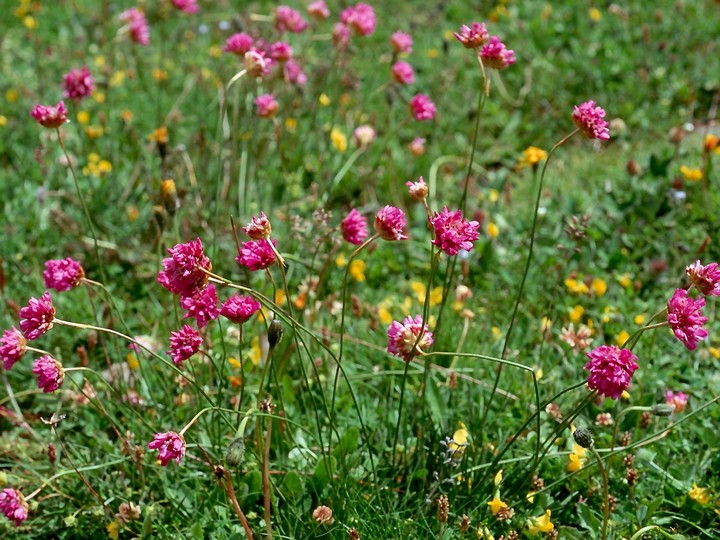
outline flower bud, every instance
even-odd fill
[[[228,466],[233,467],[238,467],[243,462],[245,447],[244,441],[242,437],[235,437],[227,447],[225,459]]]
[[[670,416],[674,413],[675,409],[674,405],[662,404],[657,404],[652,407],[651,411],[653,415],[661,417],[665,417]]]
[[[278,319],[274,319],[270,324],[268,331],[268,342],[270,347],[273,348],[281,341],[284,331],[281,321]]]
[[[576,443],[580,446],[586,449],[591,449],[594,445],[594,440],[590,431],[582,428],[579,428],[573,432],[573,437]]]

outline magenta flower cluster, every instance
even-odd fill
[[[376,26],[376,16],[374,10],[370,4],[360,2],[342,11],[340,18],[342,24],[351,29],[356,34],[360,36],[369,36],[374,33]]]
[[[408,63],[401,60],[392,65],[391,72],[392,77],[398,84],[405,85],[409,85],[415,83],[415,74],[412,66]]]
[[[471,49],[476,49],[487,43],[489,36],[485,24],[474,22],[472,26],[462,25],[459,32],[455,32],[454,36],[462,43],[464,47]]]
[[[26,339],[33,341],[48,332],[53,326],[53,322],[55,315],[55,310],[49,292],[45,291],[39,299],[33,297],[29,300],[28,305],[22,308],[19,313],[20,317],[19,326]]]
[[[13,327],[11,329],[5,330],[0,338],[0,360],[3,364],[4,370],[10,370],[16,362],[17,362],[23,357],[27,350],[27,341],[20,331]]]
[[[69,257],[65,259],[55,260],[49,260],[45,262],[45,269],[43,273],[43,278],[46,289],[54,289],[60,292],[68,291],[80,285],[85,275],[84,271],[79,262]]]
[[[254,47],[254,41],[252,37],[245,33],[236,33],[227,38],[225,46],[223,47],[223,51],[238,55],[242,57]]]
[[[64,372],[62,364],[50,355],[45,355],[35,360],[33,364],[33,373],[37,374],[38,382],[38,386],[45,393],[51,393],[57,390],[62,384],[64,380]]]
[[[488,41],[480,50],[479,55],[482,60],[483,65],[492,69],[501,70],[506,68],[515,63],[515,58],[514,51],[507,49],[505,45],[498,36],[491,36]]]
[[[406,317],[403,322],[393,321],[387,331],[388,340],[387,349],[388,353],[403,358],[407,363],[415,356],[420,353],[425,351],[433,342],[433,334],[430,332],[427,324],[423,324],[423,318],[417,314],[414,318],[410,316]]]
[[[411,35],[407,33],[399,31],[395,31],[390,38],[390,43],[392,48],[394,52],[399,53],[403,53],[408,54],[412,51],[412,47],[413,41]]]
[[[186,443],[182,435],[172,431],[163,433],[155,433],[153,440],[147,446],[153,450],[159,450],[158,458],[162,466],[166,466],[171,460],[175,460],[179,464],[186,451]]]
[[[191,14],[196,13],[200,10],[196,0],[171,0],[174,7],[186,13]]]
[[[344,239],[348,242],[356,245],[360,245],[368,238],[368,230],[367,221],[363,215],[356,209],[352,209],[346,217],[341,222],[341,232]]]
[[[307,29],[308,25],[307,21],[302,16],[299,12],[287,6],[277,6],[275,14],[275,28],[281,33],[288,31],[294,33],[302,33]]]
[[[586,138],[593,139],[607,140],[610,138],[608,124],[604,119],[606,114],[605,110],[600,107],[595,105],[595,101],[591,100],[574,107],[572,118],[575,125]]]
[[[694,299],[688,296],[687,290],[677,288],[672,298],[668,301],[667,310],[667,316],[668,322],[675,336],[690,350],[696,350],[699,340],[703,340],[708,337],[708,333],[703,326],[708,319],[702,315],[702,309],[705,305],[705,298]]]
[[[188,325],[184,325],[179,331],[170,333],[170,346],[168,354],[177,366],[198,352],[203,341],[198,331]]]
[[[432,222],[435,233],[435,239],[431,242],[449,255],[455,255],[461,250],[470,251],[473,246],[473,242],[477,240],[479,236],[479,223],[476,221],[468,221],[463,218],[460,209],[452,213],[445,206],[441,213],[435,212]]]
[[[629,349],[620,349],[616,346],[609,346],[603,345],[585,354],[590,359],[583,368],[589,372],[587,383],[590,389],[597,391],[599,395],[614,399],[618,399],[627,388],[634,372],[638,369],[637,358]]]
[[[435,105],[430,98],[430,97],[424,94],[417,94],[410,100],[410,110],[412,115],[415,120],[420,121],[431,120],[435,117],[437,110]]]
[[[143,11],[135,7],[132,7],[122,12],[119,16],[120,21],[126,23],[127,25],[130,36],[133,41],[141,45],[148,45],[150,40],[150,31],[148,22]]]
[[[85,66],[79,69],[73,69],[63,76],[63,88],[64,90],[63,97],[76,100],[91,96],[94,89],[94,82],[89,69]]]
[[[174,294],[185,296],[192,296],[207,285],[209,277],[207,273],[213,269],[209,258],[205,256],[201,239],[197,238],[196,240],[183,244],[179,244],[167,250],[171,256],[162,260],[163,270],[159,272],[157,280],[161,285]]]
[[[17,526],[27,519],[28,515],[29,506],[20,491],[10,488],[4,488],[0,494],[0,511]]]
[[[258,116],[262,118],[271,118],[278,112],[279,105],[272,94],[264,94],[259,96],[255,100],[255,105]]]
[[[181,307],[186,310],[185,318],[195,317],[198,328],[202,328],[206,326],[210,320],[215,320],[218,316],[218,298],[215,286],[211,284],[200,290],[191,296],[185,296],[181,297]]]
[[[220,314],[236,324],[243,324],[249,320],[261,307],[260,303],[250,296],[241,296],[236,292],[232,297],[228,298],[223,304],[219,311]]]
[[[50,129],[54,129],[59,127],[68,121],[67,114],[67,110],[63,101],[59,101],[56,106],[47,106],[39,104],[34,107],[31,112],[31,116],[42,126]]]

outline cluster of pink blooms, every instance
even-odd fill
[[[0,511],[10,520],[14,522],[16,526],[18,526],[27,519],[29,507],[22,494],[17,490],[10,488],[4,488],[0,494]]]
[[[405,85],[413,84],[415,81],[415,74],[412,66],[408,63],[402,60],[394,63],[391,69],[391,74],[393,78],[398,84]]]
[[[172,431],[163,433],[155,433],[153,440],[147,446],[153,450],[159,450],[158,458],[162,466],[166,466],[171,460],[175,460],[179,464],[186,451],[186,443],[182,435]]]
[[[144,13],[140,9],[133,7],[122,12],[119,16],[120,21],[127,24],[130,36],[133,41],[141,45],[148,45],[150,40],[150,32],[148,23]]]
[[[339,48],[345,47],[349,44],[351,33],[349,28],[344,24],[340,23],[336,23],[333,28],[332,33],[332,41],[335,46]]]
[[[171,0],[174,7],[186,13],[192,14],[199,12],[199,7],[196,0]]]
[[[198,352],[203,341],[198,331],[185,324],[178,332],[171,332],[169,340],[170,346],[168,354],[177,366]]]
[[[239,324],[243,324],[249,320],[261,307],[259,302],[250,296],[240,296],[237,292],[234,295],[226,300],[218,312],[232,322]]]
[[[480,23],[474,22],[470,28],[466,25],[462,25],[459,33],[455,31],[454,36],[462,43],[464,47],[469,48],[476,49],[488,42],[489,36],[484,23]]]
[[[269,48],[269,57],[273,60],[279,62],[285,62],[291,59],[294,53],[293,48],[286,42],[280,41],[271,44]]]
[[[393,50],[397,53],[408,53],[412,52],[412,47],[413,41],[411,35],[407,33],[399,31],[396,31],[391,35],[390,42]]]
[[[59,127],[68,121],[66,108],[63,101],[59,101],[56,106],[47,106],[39,104],[34,107],[31,112],[31,116],[42,126],[51,129],[57,128]]]
[[[667,314],[668,322],[676,337],[690,350],[696,350],[699,340],[703,340],[708,337],[708,333],[703,326],[709,318],[703,316],[702,309],[705,305],[705,298],[694,299],[689,297],[685,289],[677,289],[668,303],[667,308]]]
[[[441,213],[435,212],[432,222],[435,233],[435,239],[431,242],[449,255],[455,255],[461,250],[470,251],[473,246],[473,242],[477,240],[479,236],[478,230],[480,224],[476,221],[468,221],[463,218],[460,209],[452,213],[445,206]]]
[[[387,330],[388,339],[387,352],[391,354],[403,358],[407,363],[416,355],[425,351],[433,342],[433,336],[429,329],[427,324],[423,324],[422,316],[418,315],[414,318],[409,316],[404,319],[402,323],[394,320]]]
[[[371,5],[360,2],[342,11],[340,18],[342,24],[350,28],[356,34],[360,36],[369,36],[374,33],[376,26],[376,16],[374,10]]]
[[[254,47],[254,41],[252,37],[245,33],[235,33],[228,38],[223,49],[225,51],[242,57]]]
[[[255,101],[256,110],[259,117],[264,118],[272,118],[278,112],[279,105],[272,94],[264,94],[257,97]]]
[[[431,120],[435,117],[437,110],[435,105],[427,95],[423,94],[417,94],[410,100],[410,110],[412,115],[415,120],[420,121]]]
[[[27,350],[27,340],[17,328],[13,327],[11,329],[5,330],[0,338],[0,361],[2,361],[5,370],[10,370],[16,362],[17,362],[23,357]]]
[[[591,100],[574,107],[572,118],[575,125],[586,138],[594,139],[607,140],[610,138],[608,124],[604,119],[606,112],[600,107],[595,105],[595,101]]]
[[[604,345],[598,347],[586,354],[589,360],[583,368],[589,372],[588,385],[590,389],[598,391],[599,395],[614,399],[618,399],[627,388],[634,372],[638,369],[637,356],[627,349],[619,349],[616,345],[608,346]]]
[[[94,89],[94,81],[88,68],[84,66],[79,69],[73,69],[63,76],[63,88],[64,90],[63,97],[78,100],[90,96]]]
[[[699,259],[694,264],[686,267],[686,273],[691,283],[703,294],[707,296],[720,296],[720,270],[718,270],[718,264],[714,262],[705,266],[701,264]]]
[[[171,256],[162,260],[163,270],[159,272],[157,280],[161,285],[174,294],[185,296],[191,296],[206,286],[209,278],[208,274],[212,269],[211,260],[205,255],[201,239],[197,238],[196,240],[183,244],[179,244],[167,250]]]
[[[273,248],[277,241],[269,239],[272,230],[271,225],[264,212],[261,212],[259,217],[253,217],[248,225],[242,229],[251,237],[251,241],[242,243],[238,256],[236,260],[241,266],[245,266],[251,271],[255,271],[267,269],[276,261],[277,257]]]
[[[215,286],[211,284],[189,296],[181,296],[181,307],[186,310],[185,318],[195,317],[198,328],[202,328],[206,326],[210,320],[215,320],[218,316],[218,298]]]
[[[480,50],[479,54],[484,66],[498,70],[504,69],[515,63],[514,51],[507,49],[505,45],[498,36],[491,36],[488,41]]]
[[[29,300],[28,305],[22,308],[19,313],[20,317],[19,325],[22,332],[26,339],[33,341],[48,332],[53,326],[53,321],[55,317],[55,311],[49,291],[45,291],[39,299],[33,297]]]
[[[358,210],[353,208],[341,222],[340,228],[343,238],[350,243],[357,245],[361,245],[368,237],[368,228],[366,219]]]
[[[62,384],[64,380],[64,372],[62,364],[50,355],[45,355],[35,360],[32,371],[38,376],[38,387],[42,389],[44,393],[51,393],[56,391]]]
[[[54,289],[60,292],[68,291],[80,285],[85,276],[84,270],[79,262],[69,257],[65,259],[55,260],[49,260],[45,262],[45,269],[43,273],[44,284],[47,289]]]
[[[384,206],[377,214],[374,223],[374,228],[376,232],[382,239],[390,241],[403,240],[408,238],[404,233],[407,223],[405,214],[401,209],[391,206]]]
[[[281,33],[288,31],[294,33],[302,33],[307,29],[308,25],[307,21],[302,16],[299,12],[287,6],[277,6],[275,14],[275,28]]]
[[[313,2],[308,5],[307,9],[308,15],[317,20],[322,20],[327,19],[330,15],[330,11],[327,6],[325,0],[319,0]]]
[[[673,406],[676,413],[680,413],[684,411],[687,405],[688,397],[685,393],[681,392],[674,392],[668,389],[665,394],[665,400],[667,405]]]

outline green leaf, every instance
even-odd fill
[[[578,504],[578,517],[582,526],[587,529],[590,537],[594,539],[597,538],[597,532],[601,530],[602,524],[601,522],[589,507],[585,504]]]
[[[280,489],[284,495],[290,498],[298,497],[302,495],[304,491],[304,487],[302,477],[295,471],[290,471],[285,477],[283,482],[280,487]]]

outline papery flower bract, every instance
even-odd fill
[[[20,310],[20,319],[19,326],[26,339],[32,341],[43,335],[53,327],[53,322],[55,314],[55,309],[49,292],[45,291],[40,299],[30,298],[28,305]]]
[[[375,140],[376,136],[375,130],[372,126],[366,125],[361,125],[354,130],[353,134],[353,138],[357,147],[363,148],[368,146]]]
[[[576,126],[586,138],[594,139],[607,140],[610,138],[609,133],[608,124],[604,119],[606,113],[604,109],[595,106],[595,101],[590,100],[578,106],[574,106],[572,117],[573,121]]]
[[[256,240],[266,239],[270,237],[272,230],[271,225],[265,213],[261,211],[258,217],[253,216],[247,226],[243,227],[243,230],[251,239]]]
[[[269,241],[265,239],[243,242],[238,256],[235,260],[242,266],[246,267],[251,271],[263,270],[270,267],[276,261],[276,256]],[[272,239],[272,245],[276,245],[276,241]]]
[[[341,22],[351,28],[357,35],[364,36],[368,36],[374,33],[376,25],[376,16],[373,8],[368,4],[360,2],[342,11],[340,16]]]
[[[54,289],[60,292],[68,291],[80,285],[85,275],[84,271],[79,262],[67,257],[66,259],[56,260],[49,260],[45,262],[45,269],[43,273],[43,278],[46,289]]]
[[[169,339],[170,343],[168,354],[177,366],[198,352],[202,343],[202,338],[197,330],[185,324],[179,331],[175,332],[171,331]]]
[[[84,66],[79,69],[75,68],[63,76],[63,88],[64,90],[63,97],[78,100],[90,96],[94,89],[94,82],[88,67]]]
[[[293,48],[286,42],[279,41],[271,44],[269,50],[269,57],[273,60],[279,62],[285,62],[292,58],[293,54]]]
[[[0,511],[10,520],[14,522],[16,526],[18,526],[27,519],[29,507],[20,491],[10,488],[4,488],[0,494]]]
[[[31,112],[31,116],[42,126],[51,129],[59,127],[68,121],[66,108],[63,101],[59,101],[56,106],[47,106],[39,104],[35,106]]]
[[[181,298],[181,305],[187,312],[184,318],[195,317],[198,328],[202,328],[206,326],[210,320],[217,319],[218,315],[218,299],[215,286],[211,284],[191,296],[185,296]]]
[[[264,94],[257,97],[254,102],[258,116],[262,118],[271,118],[277,113],[279,106],[277,102],[272,94]]]
[[[435,212],[432,221],[435,232],[435,238],[431,243],[437,246],[449,255],[455,255],[461,250],[470,251],[473,247],[473,242],[477,240],[479,236],[479,223],[476,221],[468,221],[463,218],[460,210],[453,212],[448,211],[447,207],[444,207],[441,213]]]
[[[199,11],[199,7],[196,0],[170,0],[173,6],[182,11],[189,14],[197,13]]]
[[[330,11],[327,6],[325,0],[319,0],[313,2],[308,5],[307,10],[308,14],[312,17],[317,20],[323,20],[329,17]]]
[[[244,54],[244,66],[248,74],[253,77],[258,78],[265,76],[270,72],[270,68],[272,61],[271,59],[265,57],[265,53],[255,48],[253,48]]]
[[[199,290],[205,287],[208,282],[208,273],[213,269],[209,258],[205,255],[200,237],[195,240],[184,244],[178,244],[168,250],[171,256],[170,258],[165,258],[162,262],[164,270],[159,272],[157,280],[161,285],[174,294],[185,296],[192,296]]]
[[[702,294],[710,296],[720,296],[720,271],[717,263],[713,262],[704,267],[698,259],[694,264],[686,267],[686,272],[688,277],[691,282]]]
[[[50,355],[44,355],[34,361],[32,371],[37,375],[38,381],[38,388],[42,389],[44,393],[51,393],[57,390],[62,384],[64,380],[64,372],[62,364]]]
[[[344,47],[348,45],[350,38],[350,28],[346,25],[342,23],[336,23],[333,28],[332,35],[332,40],[333,44],[337,47]]]
[[[391,241],[394,240],[403,240],[408,238],[403,232],[406,225],[406,218],[404,213],[401,209],[388,205],[383,208],[377,213],[374,224],[374,228],[381,238]]]
[[[413,41],[411,35],[407,33],[400,31],[396,31],[391,35],[390,39],[390,43],[394,51],[398,53],[408,53],[412,52],[412,47]]]
[[[427,95],[423,94],[417,94],[410,100],[410,107],[411,113],[415,120],[420,121],[431,120],[435,117],[437,110],[435,105]]]
[[[703,316],[702,309],[705,305],[705,298],[699,298],[695,300],[687,295],[687,291],[683,289],[676,289],[674,295],[668,302],[667,308],[668,312],[667,318],[671,328],[678,339],[690,350],[696,350],[698,341],[706,339],[709,333],[702,327],[709,318]]]
[[[539,517],[532,518],[528,525],[528,530],[531,535],[536,535],[539,533],[544,533],[553,531],[554,527],[553,523],[550,521],[551,515],[551,510],[547,509],[543,515]]]
[[[285,82],[301,86],[305,85],[307,81],[307,77],[299,63],[292,59],[290,59],[283,65],[283,74]]]
[[[120,21],[127,23],[131,38],[135,42],[142,45],[148,45],[150,37],[149,32],[149,26],[144,13],[140,9],[133,7],[122,12],[119,16]]]
[[[243,324],[249,320],[257,311],[261,309],[261,304],[251,296],[241,296],[236,292],[233,296],[227,299],[223,304],[219,311],[220,314],[236,324]]]
[[[429,330],[427,324],[423,324],[422,316],[418,315],[414,318],[409,316],[404,319],[402,323],[394,320],[387,330],[388,339],[387,352],[391,354],[402,358],[408,363],[414,356],[420,352],[424,352],[433,342],[433,335]],[[421,334],[423,334],[416,346],[415,344]]]
[[[484,66],[492,69],[501,70],[506,68],[515,63],[515,58],[514,51],[507,49],[498,36],[491,36],[488,42],[480,50],[479,54]]]
[[[27,348],[27,343],[26,339],[21,332],[14,327],[4,331],[0,340],[0,361],[2,361],[5,370],[10,370],[16,362],[22,358],[26,352]]]
[[[391,67],[391,73],[393,78],[396,82],[400,84],[407,85],[411,84],[415,82],[415,76],[414,71],[411,65],[404,61],[398,61]]]
[[[228,38],[224,47],[223,46],[223,51],[238,55],[239,56],[243,56],[254,47],[254,41],[252,37],[245,33],[235,33]]]
[[[634,371],[638,369],[637,358],[629,349],[620,349],[615,345],[610,346],[602,345],[585,354],[589,359],[583,369],[590,371],[587,382],[590,389],[598,391],[599,395],[614,399],[618,399],[629,384]]]
[[[148,444],[148,448],[159,451],[158,459],[160,460],[162,466],[166,466],[172,459],[179,463],[185,454],[186,448],[186,443],[182,435],[172,431],[163,433],[156,433],[153,440]]]
[[[417,202],[421,202],[427,197],[428,193],[428,185],[424,181],[422,176],[415,182],[407,181],[405,185],[408,189],[408,193],[411,199]]]
[[[299,12],[287,6],[277,6],[275,13],[275,28],[281,33],[288,31],[295,33],[300,33],[306,30],[308,26],[308,24]]]
[[[688,396],[682,392],[674,392],[668,389],[665,394],[665,400],[667,405],[673,406],[676,413],[680,413],[684,411],[687,405]]]
[[[462,43],[465,48],[477,48],[487,43],[489,36],[484,23],[480,23],[474,22],[471,27],[463,24],[460,28],[460,32],[455,32],[454,36]]]
[[[343,238],[347,241],[356,245],[360,245],[367,239],[368,233],[367,220],[358,210],[353,208],[349,213],[342,221],[340,226]]]

